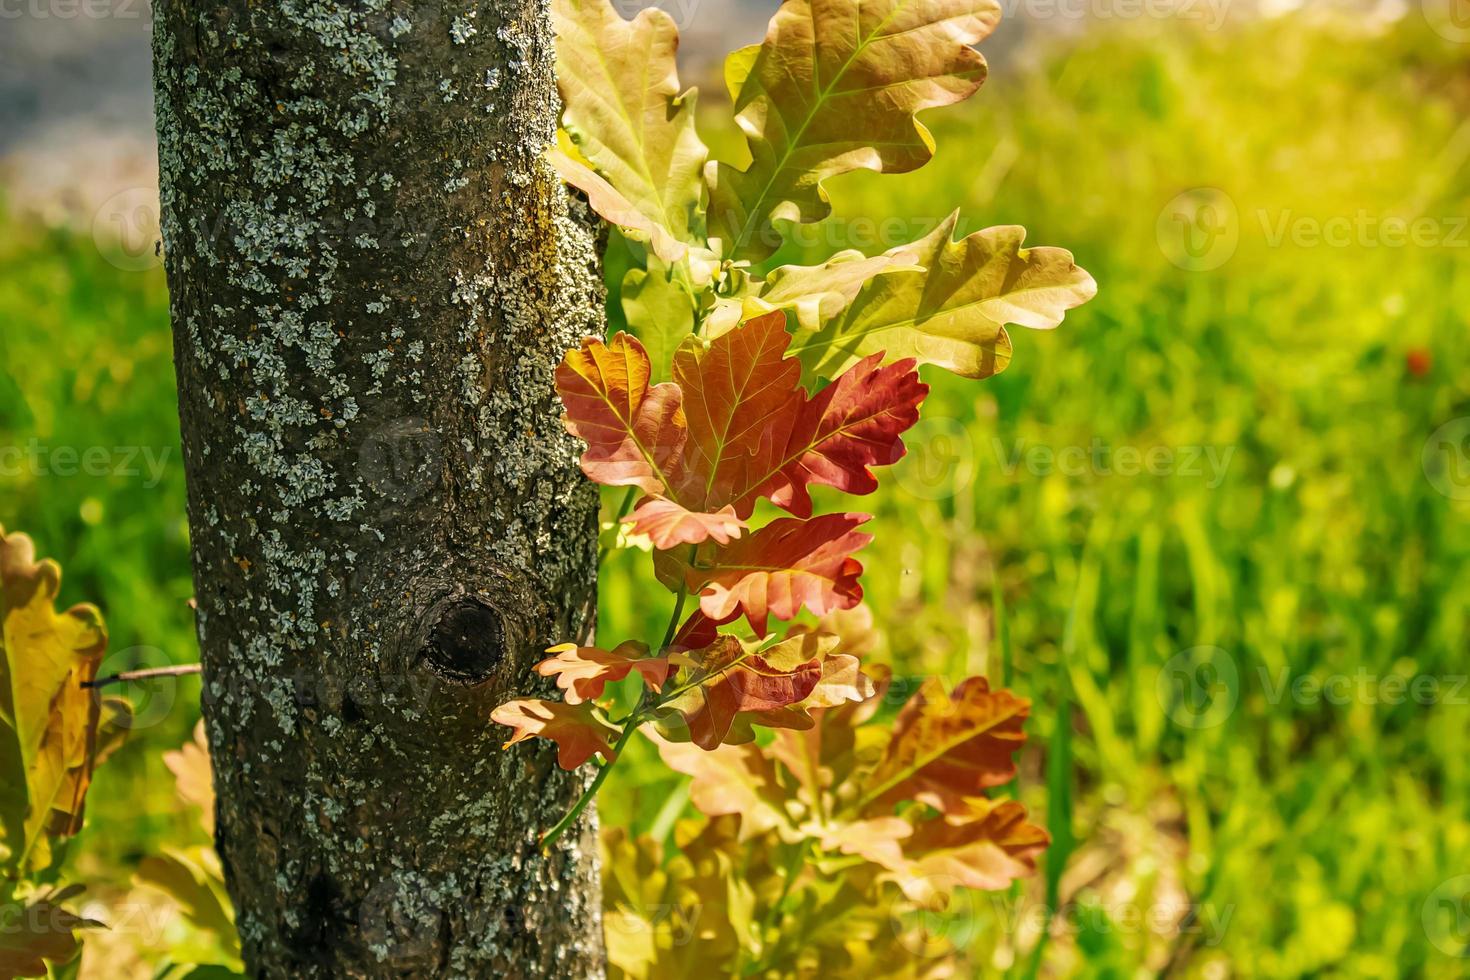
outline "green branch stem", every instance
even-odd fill
[[[618,533],[624,517],[631,511],[638,492],[639,487],[633,486],[628,488],[621,502],[613,522],[614,533]],[[599,551],[598,566],[599,572],[613,548],[609,546],[604,546]]]
[[[599,792],[635,731],[648,719],[647,692],[641,693],[637,705],[626,720],[612,751],[612,757],[601,766],[597,774],[573,807],[559,822],[542,836],[541,843],[543,853],[548,853],[551,846],[565,831],[573,825]],[[687,588],[681,588],[677,594],[675,605],[660,648],[660,653],[669,646],[678,628],[688,593]],[[653,707],[663,702],[661,698]]]
[[[681,587],[677,595],[674,610],[662,641],[657,651],[660,655],[669,647],[678,629],[685,602],[688,596],[688,587]]]
[[[552,845],[566,830],[572,826],[595,797],[611,772],[633,734],[643,721],[641,710],[635,710],[627,720],[613,749],[612,758],[603,764],[591,783],[570,811],[552,828],[543,835],[541,842],[543,853],[548,853]]]

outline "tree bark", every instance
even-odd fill
[[[396,0],[155,0],[154,60],[165,246],[181,408],[207,720],[218,793],[218,839],[249,970],[261,977],[590,977],[603,973],[594,817],[542,858],[536,838],[573,804],[588,777],[558,770],[550,743],[505,752],[488,712],[506,698],[543,690],[531,669],[546,646],[586,635],[595,607],[596,495],[576,471],[577,447],[563,430],[551,376],[562,351],[602,327],[597,263],[587,226],[541,158],[556,123],[552,36],[544,0],[437,3]]]

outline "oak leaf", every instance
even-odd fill
[[[1024,248],[1025,230],[1014,225],[985,229],[956,242],[952,238],[958,217],[955,213],[921,241],[895,250],[907,265],[883,271],[868,281],[841,313],[817,325],[799,323],[790,352],[801,359],[809,377],[836,377],[864,358],[880,353],[889,361],[910,357],[921,364],[934,364],[968,378],[985,378],[1003,371],[1011,360],[1012,344],[1004,326],[1014,324],[1038,330],[1058,327],[1067,311],[1090,300],[1097,293],[1094,280],[1063,248]]]
[[[865,602],[849,609],[834,611],[822,617],[813,625],[798,624],[792,627],[792,631],[804,631],[830,634],[839,638],[841,650],[858,658],[866,658],[877,652],[884,644],[883,632],[876,626],[872,608]]]
[[[819,659],[822,673],[810,694],[800,702],[777,708],[741,713],[732,725],[727,741],[742,742],[754,740],[753,726],[758,725],[770,729],[803,731],[813,728],[817,716],[827,709],[865,701],[873,696],[876,688],[856,657],[834,652],[840,642],[836,635],[791,631],[786,639],[765,651],[766,660],[777,665],[789,665]]]
[[[709,164],[711,238],[720,240],[725,257],[758,262],[774,252],[780,241],[772,221],[814,222],[831,212],[821,181],[858,168],[898,174],[919,168],[933,156],[934,140],[915,117],[921,110],[952,104],[972,95],[986,77],[986,62],[971,46],[990,34],[999,20],[1000,8],[994,0],[864,0],[786,0],[773,17],[763,44],[731,54],[725,70],[738,122],[748,141],[753,163],[744,172],[726,163]]]
[[[27,900],[7,900],[0,910],[0,978],[50,976],[48,964],[59,966],[73,960],[80,951],[81,943],[75,934],[78,929],[101,925],[76,915],[61,906],[61,902],[81,892],[80,886],[73,886],[56,892],[46,893]]]
[[[497,707],[491,715],[492,721],[515,729],[512,737],[504,743],[504,749],[533,737],[550,739],[558,744],[558,763],[564,770],[575,770],[597,753],[610,762],[616,757],[611,744],[620,733],[598,716],[590,703],[569,704],[536,700],[515,700]]]
[[[663,497],[656,496],[644,499],[624,520],[636,534],[646,535],[656,549],[667,550],[683,545],[692,545],[711,540],[721,544],[727,544],[740,536],[742,530],[748,526],[736,513],[732,506],[727,505],[714,513],[692,512],[682,505]]]
[[[550,648],[547,652],[556,655],[539,663],[536,669],[543,676],[554,677],[567,705],[577,705],[601,698],[607,684],[620,681],[636,670],[646,685],[656,691],[661,689],[671,669],[667,658],[650,656],[647,644],[628,640],[611,651],[569,643]]]
[[[239,968],[240,949],[233,905],[226,888],[223,869],[218,854],[212,846],[197,845],[189,847],[162,845],[157,852],[142,858],[133,877],[136,885],[162,892],[174,902],[188,923],[211,939],[217,948],[217,953],[234,968]]]
[[[956,886],[984,890],[1004,890],[1016,879],[1034,874],[1036,857],[1050,844],[1050,837],[1044,829],[1028,822],[1026,807],[1013,800],[992,801],[981,797],[966,801],[964,813],[955,818],[942,818],[919,821],[910,832],[895,840],[892,848],[871,848],[863,855],[891,870],[887,877],[898,885],[910,900],[927,905],[939,904]]]
[[[666,859],[663,845],[646,836],[633,838],[622,828],[604,826],[602,836],[604,921],[610,980],[683,980],[690,977],[714,977],[730,975],[730,962],[741,944],[730,917],[741,904],[731,899],[731,875],[740,848],[730,819],[711,821],[695,833],[685,821],[676,826],[676,847]]]
[[[784,357],[790,342],[784,314],[778,313],[754,319],[712,341],[706,350],[695,337],[687,339],[674,356],[673,377],[683,393],[689,436],[681,474],[671,488],[675,497],[693,509],[711,511],[732,503],[740,517],[750,516],[757,491],[780,470],[781,438],[802,403],[800,362]]]
[[[605,218],[646,241],[661,259],[671,263],[684,257],[692,246],[702,246],[704,232],[702,171],[709,153],[695,130],[696,92],[681,92],[676,65],[678,30],[671,15],[651,7],[628,22],[608,0],[553,0],[552,15],[557,37],[557,79],[564,107],[561,121],[589,166],[582,165],[563,153],[553,153],[553,161],[565,179],[587,192],[593,207]]]
[[[23,534],[7,534],[0,528],[0,713],[0,772],[5,776],[0,795],[0,865],[17,866],[23,859],[27,868],[44,869],[53,862],[52,842],[75,835],[81,830],[84,801],[97,761],[120,743],[129,709],[125,701],[101,697],[81,686],[95,678],[108,638],[100,613],[93,605],[79,605],[59,614],[54,607],[61,586],[61,570],[54,561],[35,562],[33,542]]]
[[[743,297],[739,307],[745,317],[751,318],[776,310],[790,310],[799,328],[816,330],[826,321],[839,315],[856,297],[866,283],[880,273],[901,268],[922,269],[913,265],[912,256],[900,248],[881,255],[869,257],[856,250],[840,251],[818,266],[781,266],[774,270],[762,281],[751,283],[756,294]]]
[[[778,784],[775,766],[762,749],[752,742],[743,744],[722,744],[708,751],[691,743],[677,742],[653,735],[663,761],[672,769],[691,777],[690,800],[699,811],[709,816],[740,815],[739,837],[743,842],[789,824],[790,820],[785,805],[785,794]]]
[[[929,386],[922,384],[911,359],[882,366],[882,355],[875,354],[859,362],[804,403],[789,436],[775,487],[767,488],[773,502],[799,516],[810,516],[813,506],[806,487],[813,484],[829,486],[858,496],[875,492],[879,483],[869,467],[892,465],[906,454],[901,434],[918,422],[920,405],[927,395]]]
[[[961,682],[948,697],[939,678],[930,678],[900,711],[884,756],[868,779],[862,804],[869,807],[917,798],[945,812],[964,811],[968,799],[982,795],[984,790],[1010,781],[1016,773],[1012,756],[1025,740],[1023,728],[1031,703],[1005,690],[992,691],[986,678],[974,677]]]
[[[804,828],[829,851],[858,856],[873,863],[888,867],[901,866],[905,860],[902,841],[913,833],[913,824],[898,816],[881,816],[847,821],[816,822]]]
[[[682,394],[677,385],[666,383],[650,386],[650,362],[640,341],[621,332],[609,342],[588,338],[580,348],[569,351],[556,371],[556,384],[567,411],[567,428],[589,446],[581,458],[582,469],[590,479],[606,485],[638,487],[650,493],[663,492],[668,483],[667,473],[678,463],[687,433],[682,410]]]
[[[862,514],[831,514],[807,520],[783,517],[715,552],[710,569],[692,569],[688,574],[691,582],[701,581],[700,608],[709,618],[722,621],[737,610],[745,615],[758,634],[764,634],[769,616],[790,621],[805,607],[820,616],[836,609],[852,608],[862,600],[862,590],[858,580],[863,568],[851,555],[871,542],[873,536],[855,530],[869,519]]]
[[[202,828],[212,840],[214,833],[215,799],[212,768],[204,723],[201,719],[196,725],[191,740],[178,749],[163,753],[163,762],[175,778],[175,792],[181,803],[198,809]]]
[[[711,750],[727,740],[738,714],[771,711],[802,702],[814,691],[822,677],[821,661],[816,658],[799,663],[763,657],[757,644],[746,644],[731,636],[720,636],[712,646],[670,656],[671,662],[683,664],[688,673],[679,675],[680,692],[662,707],[658,722],[659,733],[673,741],[691,741],[702,749]]]
[[[750,321],[704,345],[688,338],[674,355],[673,382],[650,386],[651,366],[644,346],[621,332],[608,343],[590,339],[568,354],[557,372],[557,385],[567,409],[567,428],[589,444],[581,466],[590,479],[609,485],[632,485],[678,505],[693,515],[719,515],[731,506],[737,519],[748,519],[762,496],[802,517],[811,515],[808,484],[828,485],[855,494],[868,494],[878,485],[869,467],[894,463],[905,454],[901,435],[918,420],[918,407],[929,392],[909,361],[880,366],[881,358],[870,357],[810,397],[800,385],[801,365],[784,355],[790,342],[784,314],[778,311]],[[712,516],[672,525],[662,539],[669,543],[698,543]],[[677,514],[673,509],[658,505],[665,517]]]
[[[627,329],[642,342],[650,359],[652,380],[660,382],[669,380],[674,353],[682,342],[696,330],[696,299],[692,286],[684,281],[675,268],[651,256],[646,263],[646,268],[632,268],[625,273],[618,293]]]

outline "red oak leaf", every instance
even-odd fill
[[[793,665],[768,660],[734,637],[722,636],[711,646],[671,657],[674,662],[682,661],[690,671],[688,678],[680,677],[680,686],[688,688],[667,704],[658,724],[662,735],[676,741],[689,741],[709,751],[724,742],[738,714],[772,711],[804,701],[817,686],[823,673],[820,659]]]
[[[765,634],[768,616],[790,621],[805,607],[820,617],[836,609],[852,608],[862,600],[862,590],[858,580],[863,567],[850,555],[870,543],[873,536],[854,530],[869,519],[865,514],[835,514],[804,520],[784,517],[714,553],[709,571],[690,569],[691,586],[701,585],[700,608],[710,619],[725,620],[738,610],[744,613],[758,634]]]
[[[727,506],[714,513],[692,512],[680,504],[663,497],[656,496],[644,499],[623,521],[632,525],[635,532],[648,536],[656,549],[667,550],[683,545],[699,544],[711,539],[721,544],[726,544],[740,536],[741,530],[747,526],[736,514],[733,507]]]
[[[620,332],[608,343],[588,338],[578,350],[569,351],[556,371],[556,384],[567,411],[566,427],[589,445],[581,460],[583,472],[595,482],[615,486],[636,486],[650,493],[662,493],[668,482],[667,475],[678,465],[686,435],[682,409],[682,393],[677,385],[665,383],[650,387],[651,365],[645,349],[637,339]]]
[[[771,497],[775,503],[801,517],[810,516],[813,506],[806,488],[809,484],[827,485],[855,495],[866,495],[877,489],[878,483],[869,466],[894,464],[906,454],[901,435],[919,420],[919,407],[929,390],[919,379],[914,360],[908,359],[883,367],[880,353],[859,362],[803,404],[790,434],[775,485],[757,489]]]
[[[621,681],[635,670],[647,685],[656,691],[660,690],[671,669],[667,659],[650,657],[647,645],[629,640],[611,651],[593,647],[582,647],[569,643],[550,648],[547,652],[556,655],[539,664],[536,669],[541,675],[555,678],[567,704],[575,705],[601,697],[608,683]]]
[[[690,442],[676,495],[689,506],[709,510],[732,503],[738,516],[748,517],[761,495],[800,516],[811,515],[811,500],[804,487],[813,481],[856,494],[869,494],[878,486],[869,466],[893,464],[905,454],[901,434],[917,422],[919,405],[928,394],[911,358],[883,368],[881,355],[869,356],[810,399],[802,388],[795,359],[784,357],[790,340],[780,311],[750,320],[714,341],[706,352],[695,341],[687,341],[675,356],[674,376],[684,392]]]
[[[719,621],[712,620],[697,609],[680,628],[668,647],[672,651],[683,651],[696,650],[713,645],[719,637],[718,627],[737,618],[739,613],[732,614],[729,618]]]
[[[618,731],[595,715],[591,704],[585,703],[574,705],[536,700],[517,700],[506,703],[495,709],[491,716],[492,721],[515,729],[513,736],[504,745],[504,749],[533,737],[550,739],[558,744],[558,762],[563,769],[572,770],[587,762],[594,753],[611,762],[615,756],[610,742],[618,736]]]
[[[821,670],[818,682],[803,701],[777,708],[743,713],[736,720],[727,741],[738,743],[755,739],[752,725],[781,730],[808,731],[816,724],[813,711],[819,716],[823,711],[851,703],[860,703],[872,697],[876,691],[872,680],[864,674],[857,657],[833,652],[841,641],[831,634],[791,631],[786,639],[765,651],[762,656],[778,669],[788,669],[813,659],[821,660]]]

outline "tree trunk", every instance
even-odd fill
[[[452,4],[383,0],[155,0],[155,75],[165,243],[180,396],[207,717],[218,793],[218,839],[250,972],[264,977],[588,977],[603,973],[594,820],[541,858],[536,838],[575,801],[587,777],[558,770],[550,743],[503,752],[489,711],[504,699],[542,689],[531,669],[546,646],[586,634],[595,608],[596,495],[576,471],[577,447],[563,431],[551,374],[563,350],[602,327],[594,243],[541,158],[556,123],[552,38],[545,0],[489,0]]]

